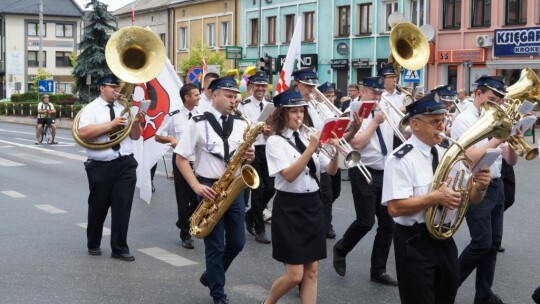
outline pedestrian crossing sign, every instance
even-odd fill
[[[404,82],[413,83],[418,83],[420,82],[421,70],[412,70],[404,69],[404,75],[403,80]]]

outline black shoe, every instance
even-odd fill
[[[255,236],[255,240],[260,243],[266,244],[270,244],[272,242],[268,238],[265,232],[264,231],[257,233],[257,235]]]
[[[89,255],[94,256],[98,256],[102,255],[101,249],[99,248],[88,248],[88,251]]]
[[[193,239],[189,238],[185,240],[182,240],[182,247],[183,247],[187,249],[194,249]]]
[[[132,254],[128,253],[114,253],[114,252],[111,254],[111,258],[115,258],[120,260],[123,261],[130,262],[135,260],[134,256]]]
[[[504,304],[504,302],[500,299],[498,295],[494,294],[492,294],[491,297],[487,298],[475,298],[474,303],[475,304]]]
[[[534,292],[531,297],[532,297],[532,299],[536,302],[534,303],[540,304],[540,287],[538,287]]]
[[[371,281],[373,282],[382,284],[390,286],[397,286],[398,284],[398,282],[389,275],[387,273],[383,273],[379,275],[372,275],[371,277]]]
[[[57,141],[53,141],[53,142],[50,143],[52,144],[58,144],[58,142]]]
[[[335,244],[333,247],[333,263],[334,269],[338,275],[344,277],[346,273],[346,257],[338,254]]]
[[[206,273],[203,273],[200,278],[199,280],[200,282],[203,286],[208,287],[209,285],[208,279],[207,278]]]
[[[329,239],[334,239],[336,236],[336,234],[333,228],[331,228],[327,231],[326,236]]]
[[[254,227],[254,223],[252,219],[246,214],[245,220],[246,226],[246,231],[252,235],[256,235],[255,229]]]
[[[497,249],[497,252],[501,253],[505,252],[505,248],[501,246],[500,245]]]
[[[229,299],[227,298],[222,298],[224,299],[216,300],[215,299],[214,304],[229,304]]]

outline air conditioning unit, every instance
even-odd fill
[[[492,37],[489,35],[480,35],[476,36],[476,43],[477,47],[484,48],[491,47],[493,43],[492,42]]]

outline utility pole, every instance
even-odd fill
[[[43,69],[43,31],[43,2],[44,1],[40,0],[39,5],[39,23],[38,27],[39,43],[39,50],[38,55],[39,69]]]

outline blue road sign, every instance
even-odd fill
[[[41,93],[53,93],[54,91],[54,84],[53,80],[38,80],[38,92]]]
[[[416,71],[404,69],[404,75],[403,80],[404,82],[415,83],[419,83],[420,81],[421,74],[421,70],[418,70]]]

